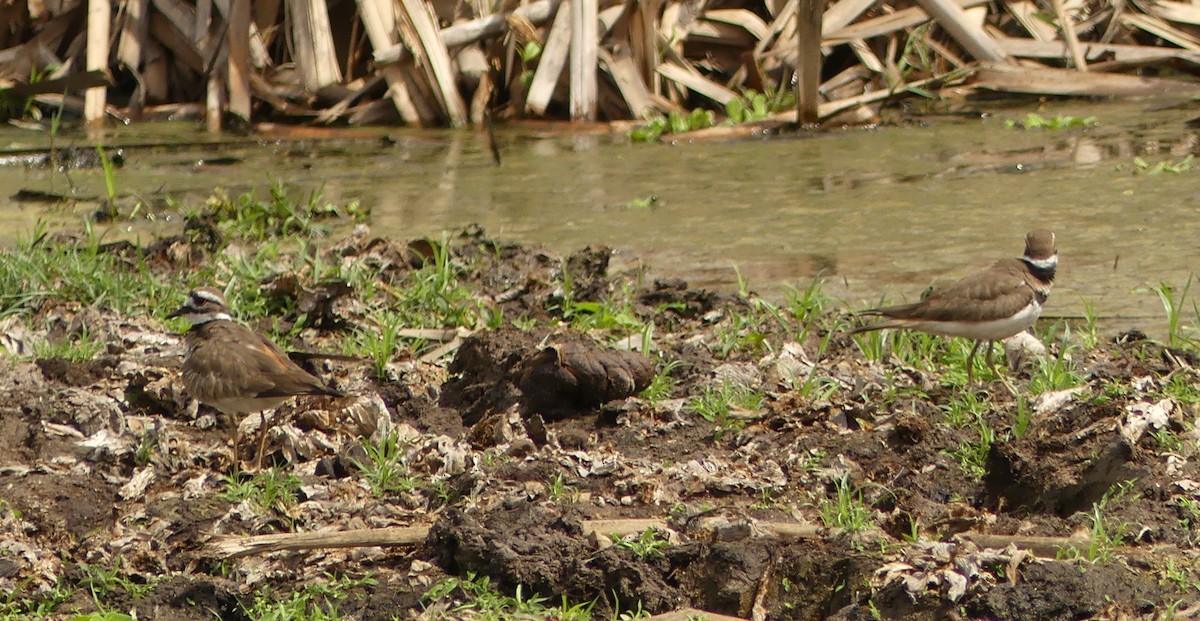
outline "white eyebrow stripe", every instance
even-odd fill
[[[192,296],[201,300],[216,303],[224,306],[225,304],[224,300],[218,295],[205,291],[193,291]]]

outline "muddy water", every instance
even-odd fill
[[[1200,169],[1180,174],[1133,174],[1134,159],[1179,161],[1197,148],[1197,134],[1183,124],[1197,112],[1193,106],[1156,101],[1100,103],[1060,102],[1041,108],[1041,115],[1097,116],[1099,126],[1086,130],[1026,131],[1006,128],[1004,120],[1021,118],[1035,106],[993,108],[986,116],[927,116],[872,130],[852,129],[802,137],[727,143],[631,145],[621,136],[524,129],[502,132],[503,166],[495,167],[480,134],[472,132],[399,132],[367,131],[334,141],[245,140],[213,147],[188,125],[146,125],[107,136],[107,143],[124,145],[128,164],[117,175],[117,192],[151,200],[168,194],[185,207],[199,207],[215,185],[236,193],[283,180],[299,195],[319,189],[331,201],[359,200],[371,209],[374,232],[402,238],[436,235],[478,222],[494,237],[544,245],[559,253],[604,243],[650,264],[655,275],[682,276],[696,285],[735,287],[735,263],[754,288],[770,294],[782,285],[803,286],[817,273],[829,277],[826,289],[853,305],[914,298],[931,282],[955,277],[998,258],[1019,255],[1024,232],[1041,225],[1058,231],[1062,264],[1048,314],[1079,315],[1088,299],[1113,331],[1135,326],[1160,333],[1166,322],[1156,297],[1140,289],[1159,280],[1182,284],[1200,259]],[[85,200],[72,207],[48,207],[11,198],[18,188],[92,197],[104,194],[103,175],[97,171],[58,172],[0,167],[0,241],[7,244],[39,218],[71,221],[95,208]],[[178,209],[158,204],[113,234],[135,234],[178,227]],[[0,146],[45,144],[35,134],[0,131]],[[628,204],[651,196],[658,198],[649,208]],[[82,139],[60,138],[59,143],[92,144]]]

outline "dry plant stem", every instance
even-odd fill
[[[142,55],[148,39],[149,17],[150,0],[128,0],[125,5],[125,19],[122,26],[118,44],[117,57],[124,65],[136,71],[141,64]]]
[[[1130,45],[1089,43],[1082,46],[1085,58],[1097,59],[1108,55],[1119,62],[1143,64],[1149,64],[1178,59],[1195,64],[1200,64],[1200,54],[1182,49]],[[997,37],[998,44],[1010,55],[1022,58],[1057,59],[1062,57],[1062,42],[1040,41],[1017,38]]]
[[[801,124],[816,124],[819,119],[819,110],[818,88],[820,80],[821,58],[822,7],[824,3],[817,0],[798,0],[798,26],[797,33],[799,49],[799,74],[797,98],[797,122]]]
[[[86,66],[89,71],[107,71],[109,51],[109,33],[112,18],[110,2],[106,0],[89,0],[87,12],[87,33]],[[85,92],[84,116],[87,124],[93,126],[102,124],[106,102],[106,89],[102,87],[92,87]]]
[[[368,529],[339,532],[293,533],[251,536],[226,536],[216,538],[208,545],[212,552],[224,558],[236,558],[253,554],[260,554],[279,551],[384,546],[417,545],[425,540],[429,530],[429,526],[409,526]]]
[[[453,25],[441,30],[442,41],[447,48],[452,48],[475,42],[485,38],[499,35],[507,31],[506,14],[500,13]],[[556,0],[538,0],[513,11],[513,14],[529,20],[535,26],[541,25],[553,15],[558,4]],[[375,62],[381,64],[396,63],[412,57],[403,44],[395,44],[388,47],[379,47],[374,54]]]
[[[311,2],[307,0],[288,0],[287,5],[291,15],[292,33],[296,58],[296,66],[306,90],[314,93],[325,87],[343,81],[336,54],[326,5],[321,2]]]
[[[299,550],[358,547],[414,545],[425,541],[429,526],[404,526],[338,532],[292,533],[252,536],[217,536],[207,545],[213,554],[228,558],[286,550]],[[1058,551],[1071,546],[1082,547],[1088,544],[1088,538],[1004,535],[963,532],[954,536],[959,540],[969,541],[982,548],[1003,549],[1010,546],[1029,551],[1040,557],[1054,558]],[[666,519],[632,519],[584,520],[583,531],[598,545],[610,544],[612,535],[621,537],[638,534],[648,529],[670,530]],[[835,535],[837,531],[815,525],[784,522],[759,522],[758,527],[779,537],[789,539],[811,539]],[[877,539],[891,539],[880,530],[860,531],[859,536]],[[700,528],[706,530],[717,522],[718,518],[707,518],[700,521]]]
[[[378,0],[356,0],[368,39],[373,49],[383,49],[396,44],[396,18],[395,11],[390,9],[391,4]],[[405,68],[398,64],[385,64],[380,69],[389,87],[388,92],[393,104],[403,120],[410,124],[422,124],[424,120],[408,89],[404,73]]]
[[[597,80],[597,48],[599,39],[598,16],[598,0],[573,0],[571,4],[570,87],[570,113],[572,121],[583,121],[590,122],[596,119],[598,99]]]
[[[558,83],[567,60],[571,43],[571,16],[572,4],[570,0],[563,0],[559,6],[538,63],[526,100],[526,110],[536,115],[544,114]]]
[[[1063,0],[1052,0],[1053,7],[1060,25],[1070,53],[1075,68],[1082,72],[1088,72],[1087,64],[1080,46],[1078,38],[1076,34],[1073,22],[1068,16],[1064,7]]]
[[[901,31],[927,22],[930,18],[930,14],[918,6],[902,9],[893,13],[869,19],[832,32],[825,33],[825,45],[840,43],[853,39],[865,39]],[[957,0],[956,6],[963,9],[986,4],[986,0]]]
[[[746,621],[740,617],[730,616],[697,609],[689,607],[645,618],[643,621],[694,621],[700,619],[707,621]]]
[[[244,122],[249,122],[251,110],[249,73],[251,69],[250,64],[250,0],[230,0],[227,15],[229,31],[227,36],[228,44],[227,87],[229,112],[238,117]]]
[[[446,46],[442,41],[435,17],[429,4],[418,0],[400,0],[402,14],[415,31],[431,74],[434,92],[451,126],[461,126],[467,122],[467,108],[458,90],[452,65]]]
[[[1144,15],[1127,14],[1122,16],[1121,21],[1123,25],[1132,28],[1138,28],[1152,35],[1160,37],[1173,44],[1186,49],[1194,51],[1200,50],[1200,39],[1190,34],[1172,26],[1164,21],[1155,17]]]
[[[1056,30],[1036,15],[1040,10],[1036,4],[1030,0],[1021,0],[1016,2],[1008,2],[1004,5],[1022,27],[1039,42],[1055,42]],[[1059,46],[1059,56],[1061,59],[1061,46]]]
[[[1001,47],[979,27],[974,24],[960,6],[952,0],[918,0],[919,4],[961,45],[976,59],[982,61],[1000,62],[1006,60],[1007,56]]]
[[[1200,92],[1198,85],[1171,80],[1124,75],[1120,74],[1083,73],[1073,70],[1045,68],[1021,67],[1003,64],[983,65],[976,73],[974,85],[978,88],[1007,92],[1042,94],[1099,96],[1149,96],[1175,93],[1193,95]]]
[[[877,2],[877,0],[841,0],[829,8],[824,14],[822,19],[821,30],[822,35],[826,35],[833,31],[846,27]]]

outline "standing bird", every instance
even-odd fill
[[[184,385],[190,396],[234,418],[233,463],[236,470],[240,423],[245,414],[260,412],[262,419],[256,466],[260,467],[266,438],[267,422],[266,410],[275,408],[291,397],[301,395],[327,395],[340,398],[341,393],[325,386],[320,380],[291,361],[285,353],[269,339],[249,329],[231,318],[223,295],[218,289],[204,287],[190,291],[183,306],[167,317],[184,317],[192,324],[185,336],[187,350],[182,373]]]
[[[1050,292],[1058,261],[1055,234],[1045,229],[1038,229],[1027,233],[1024,255],[1018,258],[1000,260],[988,269],[969,275],[943,288],[936,290],[920,302],[867,310],[859,314],[885,318],[883,322],[854,329],[851,334],[883,329],[904,328],[939,335],[972,339],[975,343],[967,359],[968,385],[972,381],[973,358],[982,343],[988,342],[987,362],[990,369],[996,373],[991,357],[993,343],[1020,333],[1034,325]]]

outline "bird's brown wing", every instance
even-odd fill
[[[273,377],[272,386],[259,394],[264,397],[306,394],[327,394],[336,395],[337,393],[327,388],[320,380],[297,365],[273,342],[263,336],[256,334],[257,342],[252,344],[248,351],[261,374]]]
[[[867,314],[902,320],[945,321],[972,321],[987,320],[1010,316],[1026,306],[1035,294],[1023,277],[1023,273],[1015,259],[998,262],[991,270],[970,275],[942,288],[936,290],[923,300],[915,303],[874,309]]]
[[[191,360],[190,369],[185,369],[185,383],[201,383],[210,400],[234,398],[261,398],[284,397],[305,394],[322,394],[339,395],[336,391],[326,388],[319,380],[292,362],[280,348],[267,339],[238,324],[221,322],[225,325],[212,326],[213,332],[227,332],[227,334],[217,334],[196,344]]]

